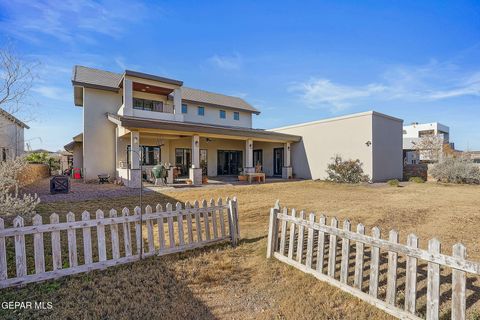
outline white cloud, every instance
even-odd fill
[[[372,102],[397,100],[402,101],[434,101],[465,96],[480,96],[480,71],[466,74],[460,72],[457,66],[450,64],[432,61],[426,65],[414,67],[404,66],[398,66],[390,68],[382,75],[381,81],[358,85],[350,85],[337,83],[325,78],[312,78],[306,81],[289,86],[289,91],[298,93],[306,105],[310,108],[325,108],[335,112],[346,109],[355,104],[371,104]]]
[[[228,70],[237,70],[241,68],[242,62],[242,58],[240,54],[236,53],[234,55],[230,56],[221,56],[216,54],[209,58],[208,61],[215,66],[221,69]]]
[[[46,86],[37,86],[31,89],[33,91],[46,98],[54,100],[67,101],[72,101],[73,99],[72,93],[60,87],[49,86],[45,85]]]
[[[22,0],[18,1],[4,1],[0,5],[5,17],[0,24],[0,29],[9,34],[34,42],[39,42],[38,36],[43,35],[55,38],[63,42],[72,43],[79,41],[90,43],[97,42],[91,37],[92,33],[101,34],[116,38],[120,37],[130,23],[142,21],[150,11],[143,4],[132,1],[125,1],[119,2],[111,0],[102,0],[98,1],[88,0],[55,0],[39,1]]]

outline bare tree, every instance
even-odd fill
[[[421,137],[418,141],[412,143],[415,147],[415,149],[419,154],[421,160],[432,162],[438,162],[442,158],[443,154],[444,141],[442,137],[435,135],[429,135]]]
[[[0,108],[13,115],[16,115],[20,113],[27,113],[31,104],[28,100],[33,83],[36,77],[34,71],[38,64],[37,62],[30,62],[15,52],[11,44],[7,44],[0,48]]]

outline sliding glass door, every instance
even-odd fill
[[[238,175],[243,169],[243,153],[244,152],[240,151],[218,150],[217,167],[217,175]]]
[[[175,165],[180,171],[180,176],[184,176],[184,177],[189,175],[189,169],[191,166],[191,148],[175,148]],[[207,149],[200,149],[200,165],[202,169],[202,175],[208,175],[208,164]]]

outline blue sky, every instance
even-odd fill
[[[41,62],[32,97],[34,118],[26,135],[32,148],[59,149],[82,130],[82,109],[73,106],[73,93],[70,80],[73,65],[78,64],[119,72],[126,68],[179,79],[188,86],[242,97],[262,111],[254,120],[254,127],[269,128],[368,110],[374,110],[404,119],[405,123],[438,121],[450,126],[451,138],[459,149],[480,150],[480,1],[316,1],[308,2],[288,1],[154,1],[150,2],[130,1],[10,1],[0,0],[0,40],[13,42],[18,52],[26,58]]]

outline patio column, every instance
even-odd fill
[[[192,182],[193,185],[198,185],[202,184],[202,170],[200,166],[200,142],[199,135],[196,135],[192,136],[192,150],[191,154],[192,160],[192,166],[189,170],[189,177]]]
[[[255,170],[253,162],[253,139],[249,139],[247,140],[246,141],[246,147],[245,145],[246,154],[245,156],[246,162],[244,170],[247,173],[255,172]]]
[[[124,104],[123,115],[133,115],[133,96],[132,81],[128,79],[124,79],[123,82],[123,98]]]
[[[291,164],[291,146],[290,142],[288,142],[284,144],[284,166],[282,169],[282,178],[284,179],[288,179],[292,178],[292,173],[293,175]]]
[[[128,187],[135,188],[141,188],[141,181],[140,158],[140,133],[137,131],[131,131],[131,139],[130,143],[131,149],[129,163],[130,161],[130,170],[129,168],[130,173],[126,183]]]

